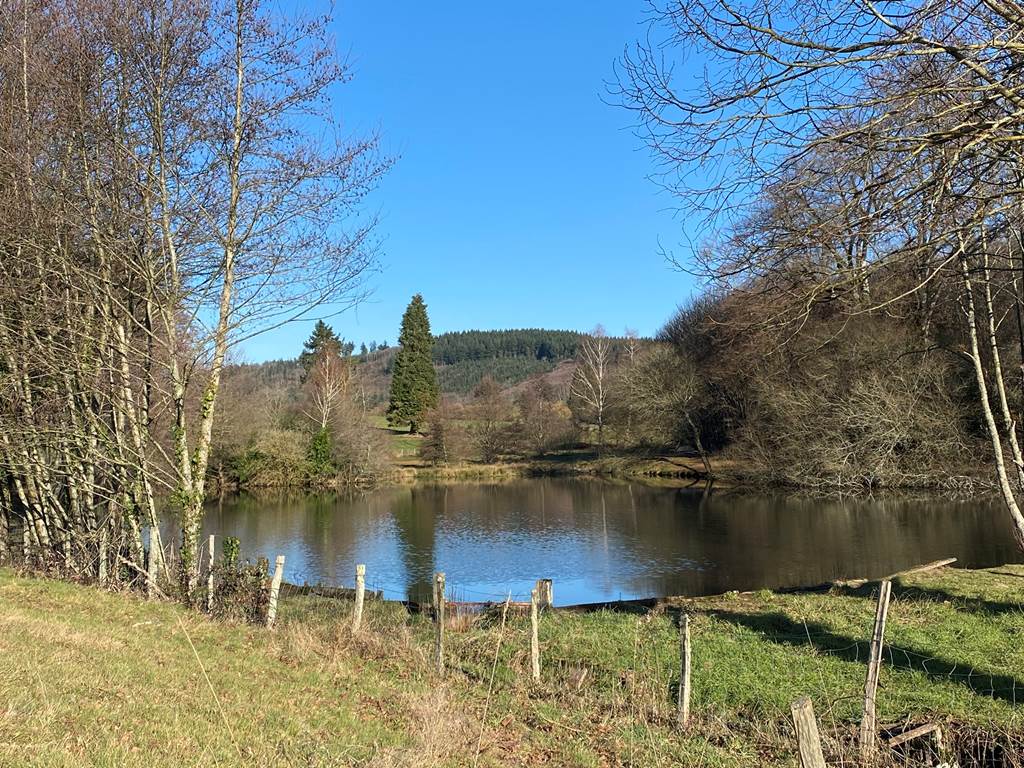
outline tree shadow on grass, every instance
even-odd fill
[[[842,660],[867,664],[870,642],[838,634],[821,624],[797,622],[782,613],[751,614],[718,609],[709,611],[706,615],[755,631],[773,643],[797,647],[812,647],[817,651]],[[950,681],[965,687],[977,695],[1005,701],[1015,704],[1020,701],[1024,702],[1024,684],[1012,676],[985,672],[947,658],[937,657],[908,646],[886,644],[882,664],[892,669],[922,673],[934,681]]]
[[[1024,603],[993,600],[978,597],[961,595],[939,588],[904,584],[898,579],[892,583],[892,598],[918,601],[949,602],[955,610],[986,616],[994,616],[1008,614],[1017,614],[1024,617]],[[835,595],[867,598],[877,597],[878,581],[873,581],[857,586],[836,586],[831,591]]]

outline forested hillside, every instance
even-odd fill
[[[464,396],[470,393],[486,375],[505,386],[513,386],[534,375],[552,372],[558,362],[574,359],[583,334],[573,331],[537,329],[486,331],[473,330],[443,333],[434,338],[433,356],[442,393],[449,396]],[[389,347],[351,356],[358,366],[363,392],[369,404],[377,404],[386,400],[396,347]],[[297,360],[275,360],[262,363],[249,363],[236,366],[231,370],[268,385],[298,385],[300,370]]]
[[[433,357],[442,391],[449,395],[462,396],[471,392],[486,375],[501,385],[510,386],[526,380],[530,376],[551,372],[558,361],[573,359],[583,335],[574,331],[557,331],[542,329],[515,329],[511,330],[485,331],[471,330],[441,334],[434,340]]]
[[[445,333],[436,337],[433,350],[434,363],[450,365],[469,360],[495,358],[524,358],[551,362],[574,357],[583,334],[573,331],[557,331],[542,329],[511,329],[507,330],[483,331],[473,330]]]

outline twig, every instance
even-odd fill
[[[182,629],[197,661],[211,693],[216,703],[233,745],[240,759],[244,759],[243,758],[240,748],[235,738],[229,721],[219,698],[187,629],[181,619],[179,614],[177,618],[179,625]]]
[[[491,698],[498,660],[503,640],[507,614],[511,599],[511,593],[510,591],[504,604],[500,629],[498,640],[493,661],[484,711],[481,720],[481,724],[473,764],[474,768],[477,766],[481,752],[482,740]]]
[[[148,580],[148,573],[140,568],[138,565],[119,554],[117,559],[122,563],[127,565],[136,571],[142,576]],[[153,591],[157,593],[161,597],[168,600],[171,598],[165,593],[154,583],[152,586]]]

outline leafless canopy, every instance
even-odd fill
[[[1012,0],[885,2],[697,0],[653,3],[651,36],[624,56],[617,95],[637,114],[640,130],[661,162],[661,181],[678,195],[685,212],[712,224],[715,232],[684,265],[728,291],[735,304],[747,307],[747,322],[769,324],[792,335],[826,312],[832,317],[892,311],[913,312],[924,348],[935,343],[933,321],[937,305],[948,300],[962,319],[964,345],[954,351],[967,357],[974,371],[980,407],[993,448],[999,484],[1023,547],[1024,523],[1018,500],[1024,489],[1024,464],[1018,444],[1016,406],[1004,382],[1003,320],[1019,313],[1024,191],[1024,6]]]
[[[159,487],[171,493],[182,520],[182,578],[188,591],[195,585],[198,528],[222,367],[232,346],[250,335],[318,310],[333,312],[361,298],[364,274],[373,266],[372,219],[359,214],[360,202],[384,169],[373,140],[345,139],[328,99],[348,75],[326,38],[327,19],[281,19],[254,0],[131,0],[114,4],[89,0],[12,0],[0,12],[0,275],[0,507],[6,527],[23,535],[25,549],[89,548],[96,532],[110,528],[125,537],[128,555],[141,561],[140,525],[156,522]]]

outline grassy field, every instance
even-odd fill
[[[787,715],[790,700],[810,694],[820,718],[831,766],[853,745],[874,609],[872,586],[823,594],[784,595],[767,592],[678,601],[651,613],[547,611],[541,618],[542,682],[529,682],[528,621],[522,615],[454,616],[448,635],[449,672],[440,680],[430,666],[432,628],[426,617],[410,616],[397,604],[369,601],[365,629],[354,638],[348,628],[351,604],[312,596],[284,599],[275,631],[212,621],[178,606],[0,571],[0,765],[57,766],[273,765],[460,766],[470,765],[697,766],[797,765]],[[1024,567],[1009,566],[985,571],[946,570],[906,578],[895,585],[879,699],[880,722],[943,722],[949,740],[987,744],[992,754],[1024,732],[1017,696],[1023,697]],[[678,658],[677,609],[691,613],[694,650],[694,717],[688,732],[679,734],[674,721]]]

